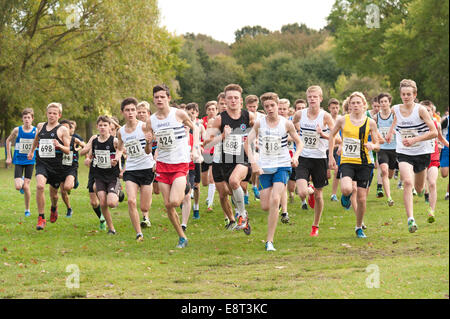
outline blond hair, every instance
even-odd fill
[[[138,103],[136,109],[141,108],[139,107],[143,107],[149,111],[150,111],[150,104],[146,101],[142,101]]]
[[[240,85],[236,84],[228,84],[224,89],[225,96],[228,91],[237,91],[241,93],[242,95],[243,90]]]
[[[323,96],[323,93],[321,87],[317,85],[312,86],[308,87],[307,91],[306,89],[306,94],[313,92],[319,92],[321,97]]]
[[[348,98],[348,104],[350,104],[350,103],[352,99],[352,98],[357,97],[361,98],[363,102],[364,106],[364,109],[367,109],[367,101],[363,93],[356,91],[357,92],[353,92]]]
[[[287,104],[288,107],[290,107],[290,101],[288,99],[284,98],[280,99],[278,103],[281,104]]]
[[[255,95],[248,95],[245,99],[245,104],[247,104],[257,102],[259,101],[258,97]]]
[[[58,108],[60,114],[62,114],[62,104],[57,102],[54,102],[50,103],[47,107],[47,111],[50,108]]]
[[[400,90],[404,87],[409,87],[413,88],[413,92],[416,93],[417,93],[417,86],[415,81],[408,79],[403,79],[400,83]]]
[[[349,109],[349,97],[348,97],[342,102],[342,106],[343,108],[344,114],[348,114],[349,112],[348,107]]]

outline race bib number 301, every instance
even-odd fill
[[[55,158],[55,149],[53,139],[40,139],[39,142],[39,156],[42,158]]]
[[[95,150],[95,152],[96,164],[98,168],[105,169],[111,168],[111,164],[110,151],[108,150]]]
[[[242,135],[239,135],[231,134],[229,135],[228,135],[223,143],[223,149],[224,153],[232,155],[238,156],[241,154],[242,142]]]
[[[128,141],[124,144],[128,157],[132,158],[136,158],[140,157],[144,155],[144,151],[140,143],[137,139],[133,139]]]
[[[353,158],[360,158],[360,154],[361,142],[359,139],[349,138],[345,137],[343,140],[343,155],[344,157]]]

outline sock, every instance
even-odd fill
[[[208,185],[208,198],[207,196],[208,202],[211,206],[214,200],[214,196],[216,187],[214,183],[212,183]]]
[[[143,220],[148,220],[149,219],[148,216],[143,216]]]
[[[244,195],[247,196],[248,196],[248,189],[247,189]]]
[[[232,191],[237,210],[242,214],[245,210],[244,197],[244,193],[241,187],[236,188],[238,189]]]
[[[256,186],[252,186],[253,190],[255,190],[256,192],[257,188]]]
[[[408,219],[408,223],[411,219],[412,220],[414,221],[414,217],[409,217]]]
[[[359,230],[357,229],[362,229],[362,227],[359,227],[355,226],[355,231]]]
[[[193,206],[193,210],[199,210],[199,204],[197,203],[198,204],[194,203]]]
[[[67,208],[67,212],[72,212],[72,208]]]
[[[57,207],[53,206],[51,206],[51,211],[54,212],[56,211]]]
[[[101,218],[101,213],[102,215],[101,211],[100,206],[98,206],[94,208],[93,206],[93,209],[99,219]]]
[[[135,237],[139,236],[143,237],[143,234],[141,233],[137,233],[137,236]]]
[[[302,205],[304,204],[308,204],[307,203],[306,199],[302,201]]]
[[[382,188],[382,184],[377,184],[377,189],[381,190]]]
[[[179,226],[183,227],[183,225],[186,229],[187,227],[187,225],[186,224],[182,224]]]

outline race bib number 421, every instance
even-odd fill
[[[137,139],[133,139],[128,141],[124,144],[127,154],[130,158],[137,158],[142,156],[143,154],[144,156],[144,151],[140,143]]]

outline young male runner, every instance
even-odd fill
[[[65,166],[70,167],[70,172],[68,177],[71,179],[74,178],[74,188],[78,188],[78,162],[79,154],[78,150],[84,147],[85,143],[73,135],[74,133],[72,122],[68,120],[63,120],[59,123],[64,126],[68,129],[71,138],[70,145],[70,154],[63,154],[63,158],[62,163]],[[69,196],[70,192],[65,191],[63,185],[60,185],[61,196],[67,208],[66,218],[72,217],[73,211],[70,202]]]
[[[267,251],[275,251],[273,241],[277,224],[279,207],[283,194],[286,195],[286,186],[292,166],[295,167],[298,165],[298,158],[302,150],[303,145],[292,123],[284,117],[279,115],[279,100],[277,94],[269,92],[264,94],[260,98],[267,115],[257,120],[250,133],[245,143],[245,148],[253,170],[259,174],[260,180],[259,187],[261,194],[261,208],[266,211],[269,211],[268,222],[268,231],[265,247]],[[297,150],[291,159],[287,145],[288,135],[292,137],[297,146]],[[252,145],[256,138],[260,151],[259,159],[255,161]]]
[[[28,153],[31,148],[36,135],[36,127],[32,126],[32,123],[34,119],[34,112],[32,108],[27,108],[22,111],[22,119],[23,125],[13,129],[6,141],[6,150],[7,154],[6,163],[8,165],[12,163],[15,165],[14,176],[16,190],[18,190],[24,195],[25,207],[25,217],[31,216],[30,209],[30,203],[31,195],[30,184],[33,172],[35,161],[35,154],[30,161],[27,157]],[[11,144],[14,140],[15,144],[13,160],[11,158]]]
[[[158,181],[159,189],[162,194],[168,216],[179,237],[177,248],[183,248],[187,246],[188,241],[184,232],[180,224],[179,217],[175,209],[179,207],[185,196],[186,187],[188,170],[191,159],[195,162],[201,162],[202,158],[199,143],[199,132],[198,128],[190,119],[186,112],[169,106],[171,97],[169,89],[164,85],[158,85],[153,88],[153,97],[157,110],[150,118],[147,122],[147,126],[151,131],[157,140],[158,154],[156,166],[156,180]],[[186,133],[185,126],[192,130],[193,139],[193,145],[192,152],[189,148],[188,139],[188,134]],[[150,152],[150,140],[145,152]]]
[[[394,105],[392,109],[395,114],[395,118],[386,138],[387,143],[391,141],[395,129],[396,136],[396,149],[400,172],[403,183],[404,191],[403,198],[408,220],[408,229],[410,233],[414,233],[418,228],[414,218],[413,201],[413,196],[412,191],[414,186],[419,195],[423,194],[425,178],[425,169],[430,165],[430,155],[433,151],[432,144],[428,141],[437,137],[437,131],[429,113],[423,105],[415,103],[417,92],[417,87],[415,82],[409,79],[405,79],[400,82],[400,94],[403,104]]]
[[[340,117],[339,113],[340,111],[340,107],[339,102],[336,98],[331,98],[328,103],[328,109],[330,114],[332,118],[335,123]],[[331,201],[338,201],[337,195],[337,191],[339,183],[338,176],[338,170],[334,170],[333,178],[332,187]],[[337,153],[338,150],[340,145],[341,145],[340,140],[335,141],[335,145],[333,153],[333,157],[334,157],[337,164],[338,167],[340,162],[340,157]],[[329,155],[327,151],[327,155],[329,158]]]
[[[214,153],[214,147],[209,148],[203,148],[202,157],[203,155],[204,160],[201,164],[201,180],[203,186],[208,186],[208,195],[206,200],[207,210],[208,212],[212,211],[213,207],[214,197],[216,187],[213,178],[212,169],[212,165]],[[202,123],[205,130],[205,134],[208,127],[209,121],[213,119],[217,116],[217,101],[209,101],[205,104],[206,116],[202,118]]]
[[[314,237],[318,236],[319,223],[323,210],[323,187],[328,185],[327,172],[327,157],[326,152],[328,148],[329,138],[329,130],[333,129],[334,125],[334,121],[329,113],[321,109],[320,104],[323,100],[322,89],[318,86],[312,86],[307,89],[306,93],[309,107],[296,112],[293,122],[297,129],[300,130],[300,134],[304,145],[300,156],[298,160],[299,164],[296,169],[297,187],[300,198],[304,201],[309,194],[308,187],[308,182],[311,178],[314,185],[314,197],[315,201],[314,210],[314,220],[310,236]]]
[[[278,116],[282,117],[292,123],[293,116],[289,116],[289,111],[290,101],[284,98],[278,100]],[[286,224],[289,223],[288,204],[288,197],[286,189],[282,194],[280,203],[281,215],[281,221]],[[295,143],[291,135],[289,134],[287,143],[288,151],[291,157],[295,156],[294,155],[295,149]],[[292,167],[289,176],[292,175],[291,171],[295,170],[296,165],[295,167]],[[295,186],[292,190],[292,193],[295,189]],[[298,156],[297,159],[298,162]],[[287,189],[287,184],[286,187]]]
[[[226,189],[225,185],[231,190],[238,214],[238,222],[234,229],[243,229],[248,236],[251,232],[251,227],[249,226],[247,212],[244,205],[244,192],[241,186],[241,181],[249,181],[251,174],[247,156],[244,151],[244,142],[254,122],[255,116],[254,114],[242,109],[242,88],[236,84],[229,84],[224,88],[225,99],[227,106],[226,111],[220,113],[214,121],[212,126],[213,134],[208,134],[211,138],[204,143],[207,145],[212,141],[211,136],[214,138],[216,132],[222,133],[218,140],[222,140],[221,160],[222,162],[217,171],[213,170],[216,185],[221,184],[220,189]]]
[[[380,110],[374,118],[377,124],[377,126],[382,138],[380,142],[380,150],[378,154],[378,161],[379,167],[377,168],[381,171],[382,185],[387,197],[387,203],[389,206],[393,206],[394,202],[391,196],[390,184],[390,180],[393,176],[397,164],[396,143],[395,137],[392,139],[391,143],[386,143],[385,138],[394,120],[394,114],[390,108],[392,99],[391,95],[388,93],[382,93],[378,95],[378,99],[380,107]]]
[[[120,128],[117,134],[118,142],[117,151],[122,152],[124,148],[127,156],[125,170],[123,177],[125,184],[127,194],[128,208],[130,219],[136,233],[136,241],[143,242],[143,234],[141,230],[141,223],[139,223],[139,214],[137,208],[137,197],[138,189],[140,192],[140,206],[143,216],[148,216],[148,212],[150,208],[152,193],[152,185],[154,178],[153,168],[154,164],[153,156],[145,151],[147,140],[145,135],[150,129],[146,123],[140,121],[136,118],[138,101],[131,97],[123,100],[121,104],[121,111],[124,118],[125,118],[126,124]],[[144,224],[148,227],[149,222]]]
[[[30,151],[27,156],[28,160],[31,160],[37,147],[38,147],[38,152],[36,160],[36,197],[38,209],[38,222],[36,228],[38,230],[43,230],[46,225],[44,212],[45,206],[45,184],[50,184],[50,189],[51,207],[50,222],[55,223],[58,217],[57,208],[58,195],[57,191],[61,183],[64,183],[64,191],[69,191],[74,187],[73,180],[75,179],[67,178],[71,168],[67,168],[62,164],[63,154],[70,154],[70,139],[69,130],[58,122],[62,114],[62,105],[59,103],[50,103],[47,107],[46,116],[47,114],[47,122],[42,122],[37,125],[37,132]],[[65,181],[70,181],[66,186]]]
[[[334,148],[334,138],[339,131],[342,130],[342,153],[340,162],[341,198],[342,205],[349,210],[351,203],[350,198],[353,191],[353,181],[357,181],[357,198],[356,221],[355,231],[358,238],[367,238],[363,231],[363,221],[366,208],[367,191],[373,168],[373,161],[368,152],[379,150],[377,127],[375,121],[369,118],[366,114],[367,103],[363,94],[359,92],[355,92],[350,95],[348,102],[351,108],[350,114],[344,116],[339,118],[333,130],[331,130],[329,144],[329,152],[331,153]],[[336,169],[336,162],[334,157],[329,157],[329,163],[330,169]],[[369,133],[372,137],[372,142],[368,141]]]
[[[97,120],[97,127],[99,135],[94,138],[92,142],[92,146],[88,156],[93,162],[93,173],[97,195],[99,199],[102,212],[108,227],[108,234],[112,235],[116,234],[109,209],[117,207],[119,201],[120,181],[119,176],[120,172],[119,163],[121,159],[122,153],[118,148],[118,139],[110,134],[110,118],[106,116],[99,116]]]

